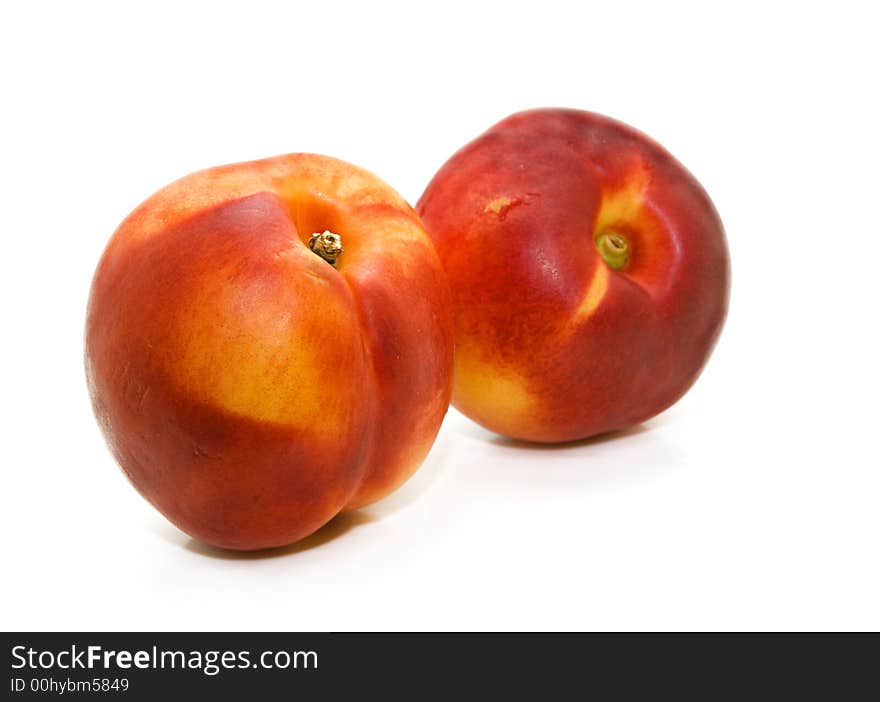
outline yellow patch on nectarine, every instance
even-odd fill
[[[650,176],[644,165],[640,164],[633,168],[629,177],[621,187],[611,190],[603,191],[596,221],[594,236],[598,237],[602,234],[620,224],[637,224],[641,218],[643,208],[645,200],[645,194],[650,181]]]
[[[455,404],[467,412],[492,417],[495,425],[512,432],[528,421],[535,401],[526,388],[524,381],[508,369],[494,365],[476,358],[460,349],[456,351],[455,366]]]
[[[230,282],[228,269],[202,275],[188,300],[174,301],[175,334],[165,370],[184,395],[197,398],[202,404],[254,420],[305,428],[313,424],[317,416],[325,423],[350,422],[352,418],[345,417],[348,385],[339,386],[337,379],[341,373],[349,384],[362,382],[357,372],[364,372],[362,344],[354,304],[341,292],[345,288],[331,279],[337,274],[324,262],[329,273],[299,273],[290,258],[313,254],[293,248],[287,257],[276,258],[277,275],[298,275],[297,300],[280,291],[275,297],[261,288],[273,279],[269,274],[256,282]]]
[[[503,196],[490,201],[484,208],[484,212],[491,212],[495,214],[501,214],[502,211],[510,206],[513,202],[511,198]]]
[[[596,267],[594,273],[586,290],[584,297],[575,314],[575,320],[581,322],[590,317],[598,307],[607,292],[609,277],[609,267],[603,262],[599,262]]]

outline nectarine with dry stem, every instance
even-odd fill
[[[446,412],[451,391],[452,333],[447,287],[438,258],[418,216],[396,192],[368,172],[328,157],[298,154],[196,172],[164,188],[138,207],[115,232],[96,270],[88,305],[85,346],[87,379],[96,415],[113,453],[133,485],[174,524],[197,539],[230,549],[255,549],[288,544],[309,535],[339,512],[371,503],[398,487],[424,460]]]

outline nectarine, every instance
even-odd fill
[[[439,429],[451,395],[452,331],[447,288],[436,253],[416,214],[394,190],[371,174],[341,161],[316,155],[299,154],[205,170],[186,177],[159,191],[136,209],[115,232],[96,269],[88,305],[85,354],[88,384],[97,418],[117,461],[135,487],[174,524],[197,539],[230,549],[254,549],[287,544],[307,536],[339,512],[371,503],[398,487],[421,464]]]
[[[627,427],[653,416],[679,399],[698,377],[718,337],[727,311],[729,265],[724,230],[710,199],[692,175],[664,149],[643,134],[604,116],[576,110],[546,109],[520,113],[507,118],[455,154],[434,176],[416,207],[436,245],[452,290],[456,353],[453,405],[494,432],[541,443],[572,440]]]

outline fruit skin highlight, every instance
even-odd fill
[[[87,382],[96,416],[115,458],[138,491],[178,527],[198,540],[223,548],[249,550],[290,544],[312,533],[338,513],[368,504],[396,489],[418,468],[432,444],[450,402],[453,349],[448,290],[437,255],[417,215],[394,190],[370,173],[339,160],[316,155],[297,154],[205,170],[188,176],[155,193],[126,219],[112,237],[96,270],[88,304],[85,344]],[[312,234],[338,234],[343,251],[333,265],[309,248]]]
[[[541,109],[512,114],[456,153],[434,176],[416,207],[436,245],[452,290],[456,348],[453,406],[492,431],[535,442],[566,442],[628,427],[652,417],[678,400],[696,380],[712,351],[726,317],[729,286],[729,257],[722,224],[707,194],[690,173],[657,143],[626,125],[594,113],[564,109]]]

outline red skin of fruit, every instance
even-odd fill
[[[416,207],[441,257],[452,291],[457,359],[453,405],[494,432],[536,442],[564,442],[628,427],[656,415],[679,399],[699,376],[721,331],[728,305],[729,257],[722,224],[707,194],[691,174],[655,141],[625,125],[595,113],[562,109],[540,109],[511,115],[456,153],[434,176]],[[628,242],[629,262],[618,270],[606,263],[594,242],[604,234],[617,234]]]
[[[450,400],[453,350],[448,290],[437,255],[417,215],[395,191],[370,173],[322,155],[298,154],[210,169],[183,178],[153,195],[127,218],[111,238],[95,273],[88,305],[85,351],[87,380],[96,415],[115,457],[137,490],[185,533],[217,547],[248,550],[289,544],[312,533],[338,513],[371,503],[398,487],[419,466],[433,442]],[[340,234],[344,249],[335,269],[306,246],[310,234],[326,230]]]

